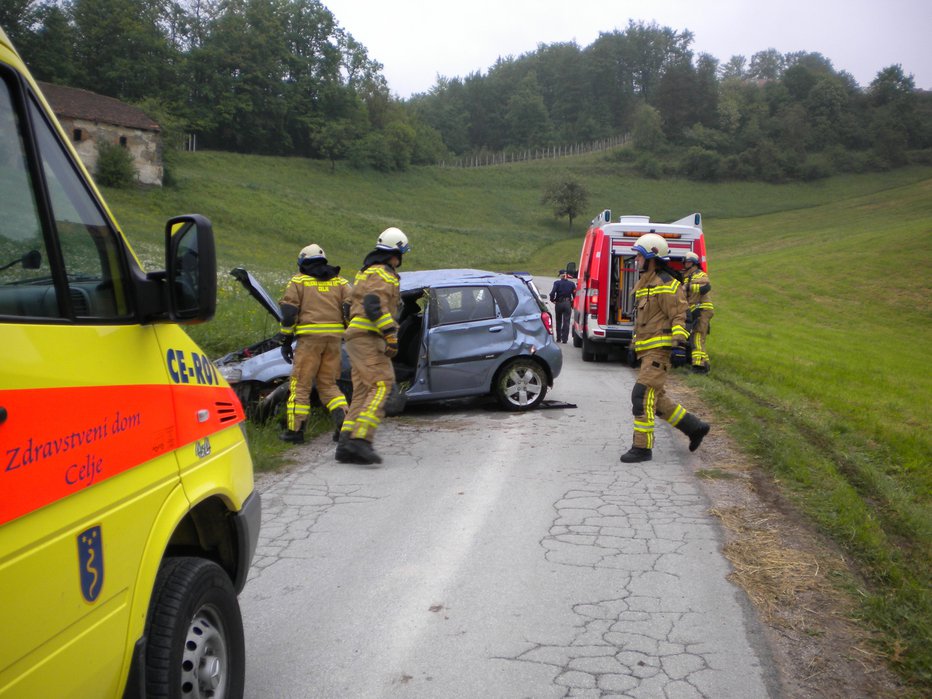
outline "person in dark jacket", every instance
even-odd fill
[[[556,336],[558,342],[566,343],[568,339],[573,299],[575,295],[576,286],[569,278],[564,268],[559,273],[559,277],[554,283],[549,296],[550,300],[555,305],[556,317]]]

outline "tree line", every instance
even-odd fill
[[[928,161],[932,141],[932,100],[898,64],[882,69],[866,89],[819,53],[780,53],[771,49],[721,62],[711,55],[692,52],[693,33],[632,21],[625,28],[603,33],[586,48],[571,43],[544,44],[522,56],[501,58],[486,71],[453,78],[439,76],[431,90],[404,100],[392,95],[378,63],[319,0],[3,0],[0,22],[38,79],[87,89],[138,104],[162,125],[170,146],[180,144],[183,133],[195,133],[201,147],[248,153],[301,156],[389,170],[494,152],[509,154],[630,134],[636,148],[617,151],[647,176],[682,174],[700,179],[742,178],[775,181],[902,165],[911,160]]]

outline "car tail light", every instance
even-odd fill
[[[541,313],[541,319],[548,333],[552,335],[553,333],[553,323],[551,314],[545,311]]]

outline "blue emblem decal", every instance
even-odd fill
[[[86,601],[93,602],[98,598],[102,587],[104,574],[103,553],[101,529],[99,525],[90,528],[78,535],[77,539],[78,547],[80,576],[82,593]]]

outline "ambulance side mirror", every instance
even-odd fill
[[[211,222],[206,218],[196,214],[173,217],[167,221],[165,230],[166,266],[166,276],[170,319],[182,323],[190,324],[208,321],[213,317],[216,309],[217,280],[215,247]]]

